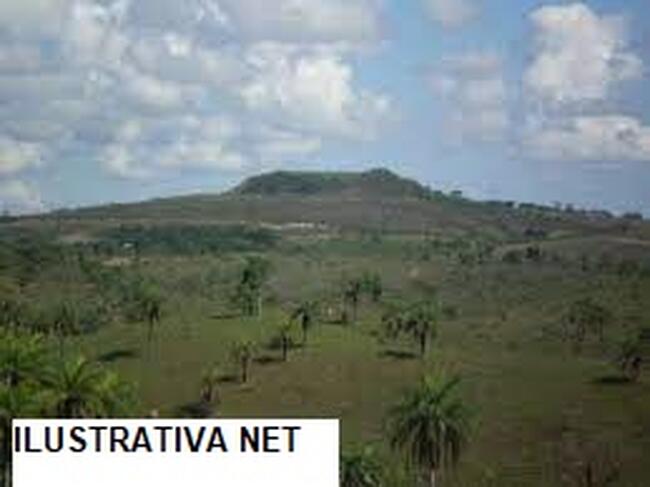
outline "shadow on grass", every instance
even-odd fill
[[[119,360],[128,359],[133,359],[138,357],[139,353],[133,349],[116,349],[98,356],[97,360],[102,363],[111,363],[115,362]]]
[[[240,318],[243,316],[242,313],[236,312],[225,312],[218,314],[210,315],[209,319],[216,320],[227,320]]]
[[[409,351],[393,349],[386,349],[379,352],[379,356],[383,358],[390,358],[396,360],[412,360],[418,358],[418,356],[416,353]]]
[[[192,418],[193,419],[208,418],[212,416],[214,412],[211,404],[206,403],[202,401],[195,401],[180,406],[174,411],[178,417]]]
[[[282,351],[282,344],[275,340],[271,340],[266,344],[265,348],[270,351]],[[286,350],[291,351],[304,348],[305,344],[301,342],[291,342]]]
[[[224,375],[220,375],[217,379],[217,382],[221,384],[230,384],[239,383],[239,376],[235,374],[222,374]]]
[[[635,383],[630,378],[623,375],[609,375],[596,378],[591,382],[597,385],[616,385],[620,386],[629,385]]]
[[[258,364],[262,365],[266,365],[283,362],[282,358],[270,355],[261,355],[263,356],[256,357],[253,361]]]

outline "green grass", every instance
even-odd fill
[[[442,484],[457,487],[517,487],[580,486],[562,481],[592,449],[599,464],[609,450],[621,463],[620,487],[647,487],[650,474],[650,369],[637,384],[618,384],[605,380],[618,374],[613,362],[617,340],[633,327],[650,324],[650,224],[613,219],[591,220],[583,215],[536,208],[515,209],[503,204],[485,205],[437,194],[426,198],[359,198],[357,194],[299,197],[279,193],[272,196],[206,195],[89,209],[0,225],[0,293],[17,294],[37,308],[62,298],[81,300],[100,297],[119,307],[119,291],[114,284],[88,281],[75,252],[84,251],[91,268],[104,270],[120,284],[141,276],[154,283],[164,298],[161,324],[149,344],[145,324],[128,322],[117,312],[109,324],[90,334],[70,339],[69,347],[101,359],[135,385],[143,415],[156,408],[163,416],[181,416],[183,407],[198,400],[201,375],[216,364],[226,376],[238,373],[229,356],[232,345],[243,338],[258,343],[258,361],[252,365],[249,383],[225,382],[219,385],[220,400],[214,414],[223,417],[340,417],[344,447],[374,443],[388,466],[398,461],[388,450],[383,428],[387,411],[422,375],[441,368],[463,376],[463,390],[476,416],[470,446],[455,472],[442,474]],[[435,289],[444,305],[457,310],[458,317],[442,319],[437,341],[425,358],[396,358],[397,353],[417,350],[408,340],[382,344],[377,338],[382,307],[364,301],[357,325],[320,324],[311,331],[308,345],[291,351],[288,362],[279,363],[280,352],[264,348],[296,304],[309,299],[319,299],[325,308],[338,306],[344,280],[369,272],[381,274],[387,300],[419,300]],[[262,319],[223,316],[233,313],[228,304],[246,254],[238,241],[242,235],[251,241],[243,248],[258,251],[273,262]],[[606,305],[616,318],[608,328],[604,345],[591,338],[578,356],[560,338],[562,317],[570,303],[586,296]],[[272,248],[255,237],[266,234],[268,226],[295,222],[315,222],[314,229],[274,229],[279,239]],[[531,244],[541,247],[542,261],[502,262],[502,256],[512,249],[524,254]],[[221,235],[223,229],[243,221],[256,223],[254,233]],[[120,244],[136,237],[146,243],[138,262]],[[116,239],[110,253],[91,247],[109,235]],[[124,225],[140,225],[136,234],[124,235]],[[494,251],[481,261],[479,255],[489,243]],[[37,266],[25,265],[24,255],[36,256]],[[548,239],[526,235],[531,228],[546,234]]]
[[[633,296],[633,286],[640,286],[644,296],[650,288],[647,278],[636,284],[616,274],[583,273],[579,268],[549,263],[512,265],[495,262],[473,267],[460,267],[451,259],[435,256],[428,261],[409,260],[392,241],[385,252],[360,249],[359,244],[341,242],[292,255],[279,251],[269,255],[275,266],[263,319],[221,319],[228,280],[235,274],[239,259],[236,255],[222,260],[207,257],[151,260],[144,262],[141,271],[155,276],[171,290],[165,304],[163,322],[150,345],[146,343],[146,330],[143,324],[117,323],[78,340],[78,346],[94,358],[119,351],[127,354],[110,365],[136,384],[145,411],[155,408],[168,417],[178,415],[180,407],[197,400],[202,371],[217,363],[226,375],[237,372],[229,359],[230,346],[242,337],[260,343],[259,355],[268,363],[253,363],[249,384],[224,383],[219,386],[221,401],[214,412],[221,417],[341,417],[344,445],[374,443],[387,455],[384,433],[385,412],[421,375],[440,368],[462,375],[464,392],[477,415],[471,444],[458,469],[444,479],[445,485],[557,486],[563,471],[572,469],[575,442],[614,452],[621,462],[622,476],[619,486],[644,487],[650,474],[646,460],[650,457],[650,377],[647,373],[638,384],[605,384],[597,381],[618,373],[611,361],[614,341],[632,316],[641,323],[648,315],[648,303]],[[312,332],[307,346],[292,351],[286,364],[277,361],[281,353],[263,348],[287,316],[288,303],[305,296],[333,296],[343,275],[353,275],[368,269],[382,272],[389,296],[418,294],[423,282],[437,286],[443,301],[461,310],[457,319],[442,321],[437,342],[425,358],[400,359],[385,355],[386,349],[416,350],[409,342],[382,344],[376,339],[381,309],[367,302],[361,308],[359,324],[351,326],[320,324]],[[620,319],[608,330],[609,342],[603,346],[592,340],[578,356],[554,335],[565,307],[575,298],[590,294],[607,303]],[[213,288],[200,292],[177,285],[208,271],[213,268],[220,277]]]

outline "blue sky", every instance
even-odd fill
[[[648,86],[650,51],[649,5],[645,0],[564,2],[493,0],[171,0],[24,0],[0,3],[0,208],[17,213],[190,193],[221,191],[249,175],[275,169],[363,169],[382,165],[440,189],[458,189],[475,198],[570,203],[581,207],[650,212],[650,100]]]

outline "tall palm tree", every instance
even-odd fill
[[[1,466],[1,470],[0,475],[6,487],[11,486],[11,465],[12,439],[11,428],[12,420],[16,418],[22,418],[36,416],[42,412],[45,402],[42,392],[36,389],[29,384],[24,383],[18,386],[10,387],[6,385],[0,385],[0,440],[1,448],[0,452]]]
[[[381,480],[382,476],[381,466],[375,459],[370,451],[366,449],[360,452],[352,453],[344,453],[341,458],[340,473],[340,487],[380,487],[382,484]]]
[[[298,306],[291,315],[291,320],[298,320],[303,336],[303,343],[304,345],[307,341],[309,331],[313,326],[316,320],[317,310],[317,303],[310,301],[306,301]]]
[[[249,374],[249,367],[254,357],[255,349],[254,343],[249,341],[236,342],[233,347],[231,353],[234,361],[239,364],[241,375],[241,383],[245,384],[248,380]]]
[[[235,299],[240,305],[245,315],[250,316],[256,316],[261,318],[262,314],[263,296],[263,290],[270,274],[270,264],[268,260],[260,257],[248,257],[241,274],[240,281],[237,286],[235,293]]]
[[[13,331],[1,331],[0,336],[0,453],[1,474],[5,486],[9,486],[11,479],[11,421],[15,418],[40,415],[46,407],[46,397],[39,381],[43,375],[45,364],[45,348],[39,336]]]
[[[435,487],[437,474],[439,470],[446,466],[452,466],[457,462],[466,443],[469,432],[469,411],[458,392],[459,378],[448,379],[443,374],[425,378],[418,387],[408,392],[401,401],[391,410],[389,418],[389,436],[392,447],[404,452],[412,463],[424,470],[428,471],[430,486]]]
[[[421,357],[425,355],[429,339],[435,338],[437,331],[436,325],[437,323],[437,314],[435,308],[428,303],[422,303],[411,312],[406,323],[406,331],[411,333],[415,339],[419,344]]]
[[[411,335],[418,344],[420,355],[424,356],[430,340],[436,338],[438,317],[437,308],[433,303],[426,302],[418,303],[389,308],[382,317],[382,321],[385,331],[389,337],[395,338],[401,334]]]
[[[206,405],[211,405],[214,403],[219,401],[219,397],[217,385],[221,377],[221,369],[217,366],[213,366],[204,371],[201,379],[200,402]]]
[[[357,318],[359,302],[361,298],[361,293],[363,289],[363,282],[359,279],[352,279],[345,283],[343,293],[343,305],[345,317],[344,321],[347,321],[347,305],[349,304],[352,309],[352,322],[355,323]]]
[[[281,326],[279,330],[279,336],[282,353],[282,358],[283,362],[286,362],[288,358],[288,351],[292,343],[292,323],[290,322]]]

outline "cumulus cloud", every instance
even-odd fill
[[[0,176],[9,176],[14,175],[27,169],[40,166],[42,162],[41,150],[38,145],[30,143],[21,142],[7,137],[0,137]]]
[[[466,139],[490,142],[503,140],[510,125],[510,118],[508,110],[508,94],[506,84],[503,76],[501,59],[497,54],[490,52],[473,52],[444,59],[438,68],[430,73],[428,81],[434,93],[446,108],[444,120],[446,130],[462,141]]]
[[[639,79],[643,76],[643,62],[629,45],[626,24],[620,15],[600,15],[585,4],[575,3],[570,5],[540,7],[531,13],[530,20],[535,31],[536,41],[534,57],[524,76],[528,109],[536,107],[525,114],[526,126],[522,133],[521,143],[526,155],[534,159],[573,161],[650,161],[650,127],[636,117],[625,115],[626,107],[615,101],[614,93],[624,81]]]
[[[432,19],[436,22],[447,28],[455,28],[463,25],[475,18],[479,11],[478,7],[474,4],[473,0],[424,0],[426,8]]]
[[[597,101],[605,99],[619,82],[638,78],[642,75],[642,60],[629,49],[624,21],[620,17],[608,15],[599,15],[585,4],[577,3],[563,6],[545,6],[533,11],[530,17],[535,30],[536,40],[535,58],[525,74],[525,82],[528,88],[542,100],[560,104]]]
[[[73,0],[23,0],[19,1],[6,1],[0,2],[0,28],[8,32],[14,37],[25,38],[52,37],[57,35],[63,27],[68,12]]]
[[[274,163],[281,161],[287,158],[304,157],[316,153],[321,150],[323,142],[320,137],[298,132],[266,126],[262,126],[258,131],[258,141],[255,150],[262,161]]]
[[[373,42],[381,37],[378,0],[276,0],[270,8],[267,0],[222,0],[223,11],[243,36],[254,41],[277,41],[297,43],[310,42],[339,42],[356,43]]]
[[[242,132],[238,123],[225,117],[200,118],[193,116],[186,116],[175,120],[133,119],[126,122],[116,130],[113,140],[106,148],[101,157],[104,168],[112,175],[123,178],[132,179],[152,177],[164,170],[177,170],[183,168],[191,168],[233,170],[242,169],[247,162],[245,156],[234,148]]]
[[[337,51],[311,52],[298,51],[275,44],[263,44],[250,51],[247,60],[254,69],[254,73],[249,82],[241,89],[241,96],[249,109],[266,113],[281,119],[295,128],[318,132],[356,137],[363,137],[372,132],[378,120],[382,118],[389,109],[389,99],[364,90],[355,90],[353,83],[353,72],[351,66],[343,61]]]
[[[44,211],[45,207],[39,191],[33,186],[21,180],[12,179],[0,181],[0,206],[2,210],[14,214],[27,214],[38,213]]]
[[[555,126],[539,128],[531,132],[525,140],[526,147],[538,158],[556,160],[601,161],[650,161],[650,126],[644,125],[636,118],[619,115],[607,115],[603,116],[582,116],[556,122]]]
[[[388,97],[359,85],[353,58],[368,51],[359,50],[380,39],[382,0],[278,0],[272,8],[258,0],[25,0],[0,3],[0,108],[0,174],[8,177],[51,160],[64,160],[63,154],[80,150],[107,173],[120,178],[154,178],[186,170],[237,171],[272,160],[278,162],[313,156],[325,148],[327,139],[365,139],[376,134],[389,107]]]

